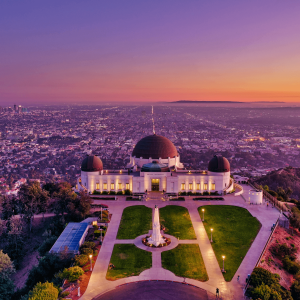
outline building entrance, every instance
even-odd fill
[[[159,179],[152,179],[152,189],[150,190],[155,191],[159,191]]]

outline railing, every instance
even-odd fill
[[[235,190],[240,190],[234,193],[235,196],[239,196],[239,195],[243,194],[243,187],[240,185],[236,183],[234,183],[234,186]]]
[[[278,218],[272,231],[271,232],[271,233],[263,249],[263,250],[260,255],[254,267],[255,268],[257,267],[260,262],[261,259],[264,254],[269,243],[276,229],[278,224],[279,218]],[[244,289],[244,296],[248,288],[250,281],[251,280],[247,280],[247,282]]]
[[[286,206],[285,204],[278,200],[267,192],[268,191],[262,190],[263,192],[263,196],[269,201],[274,204],[275,207],[280,211],[286,212],[290,211]],[[249,185],[255,189],[261,190],[257,183],[253,182],[249,182]]]

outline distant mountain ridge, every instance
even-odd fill
[[[285,168],[280,169],[270,172],[270,173],[259,178],[255,180],[256,183],[263,186],[268,185],[270,189],[276,191],[278,187],[281,187],[286,190],[286,189],[291,188],[293,192],[291,196],[291,198],[293,198],[300,199],[300,168],[287,167]]]
[[[252,102],[234,101],[216,101],[198,100],[180,100],[176,101],[168,102],[169,103],[284,103],[286,102],[278,101],[262,101]]]

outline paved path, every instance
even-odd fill
[[[241,196],[227,195],[224,201],[193,201],[190,197],[184,202],[166,202],[155,200],[138,203],[134,201],[114,201],[96,200],[95,202],[104,203],[108,205],[112,214],[112,218],[110,223],[101,249],[99,254],[87,289],[85,293],[80,299],[85,300],[91,299],[114,289],[120,285],[143,280],[168,280],[187,283],[201,288],[207,291],[209,296],[215,293],[216,286],[220,289],[220,299],[243,299],[243,289],[246,277],[251,273],[271,232],[270,230],[273,223],[277,220],[279,213],[275,208],[268,207],[265,205],[249,205]],[[179,205],[185,207],[189,210],[190,215],[195,231],[197,240],[186,240],[178,241],[173,237],[170,245],[163,248],[150,249],[152,253],[152,268],[144,271],[138,276],[134,276],[113,281],[109,281],[105,279],[114,244],[121,243],[131,243],[142,249],[149,251],[148,247],[143,245],[140,237],[134,240],[117,240],[116,238],[123,210],[127,206],[140,205],[145,205],[153,209],[156,204],[160,207],[168,205]],[[234,205],[246,208],[254,216],[261,222],[262,227],[235,275],[231,282],[226,282],[223,277],[218,263],[198,212],[197,208],[203,205]],[[202,282],[187,278],[178,277],[171,272],[162,268],[161,263],[161,252],[176,247],[178,243],[187,244],[198,244],[200,248],[209,278],[208,282]],[[249,186],[243,185],[245,195],[248,195]],[[236,279],[237,275],[240,275],[240,283]]]

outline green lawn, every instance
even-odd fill
[[[209,238],[210,240],[211,234],[210,228],[213,228],[213,241],[212,246],[221,269],[223,263],[222,256],[225,255],[225,268],[226,272],[224,275],[225,281],[230,281],[233,277],[245,256],[260,229],[261,226],[258,220],[254,217],[245,209],[237,206],[217,205],[209,205],[197,208],[202,219],[202,213],[201,209],[205,208],[204,225]]]
[[[109,280],[118,280],[116,279],[132,276],[137,276],[143,271],[147,269],[151,268],[152,262],[152,253],[143,250],[138,248],[132,244],[115,244],[111,258],[110,263],[116,266],[112,269],[108,269],[106,277]]]
[[[161,224],[165,226],[165,233],[176,237],[180,239],[196,239],[196,238],[193,226],[187,209],[184,207],[172,205],[169,205],[159,209],[160,218]]]
[[[133,239],[140,235],[148,233],[152,226],[152,209],[147,207],[143,205],[137,205],[135,206],[131,206],[124,209],[121,220],[117,236],[117,239]]]
[[[180,244],[175,248],[168,251],[162,252],[162,267],[172,272],[176,275],[181,277],[185,277],[195,279],[201,281],[208,281],[208,276],[206,270],[200,250],[198,244]]]

